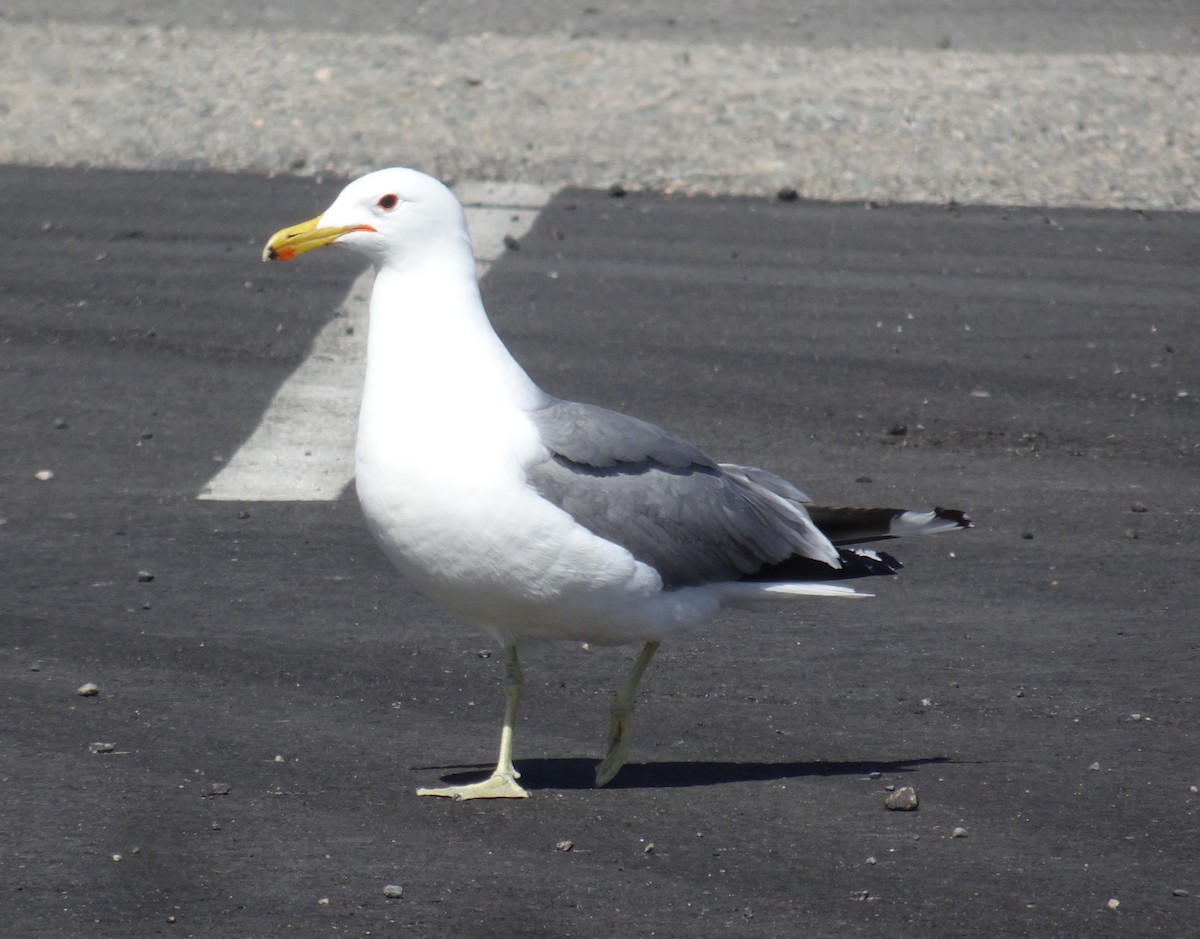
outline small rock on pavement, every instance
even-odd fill
[[[100,695],[100,689],[98,685],[92,682],[88,682],[77,688],[77,693],[81,696],[90,697]]]
[[[912,811],[918,809],[919,801],[916,791],[911,787],[901,787],[889,795],[885,800],[885,805],[888,810],[897,811]]]
[[[572,850],[574,846],[573,841],[567,840],[563,840],[555,843],[555,850],[558,852],[568,852]]]
[[[403,889],[401,885],[393,884],[388,884],[384,886],[383,891],[385,897],[393,899],[402,897],[403,893]]]
[[[951,838],[964,838],[968,837],[969,833],[967,829],[962,827],[955,827],[952,831]]]
[[[1106,905],[1108,909],[1115,911],[1120,905],[1120,900],[1113,898],[1108,900]]]
[[[224,796],[230,794],[232,788],[230,784],[222,782],[215,782],[210,785],[209,791],[205,795],[209,797],[218,796]]]
[[[115,752],[116,747],[115,743],[109,742],[94,742],[89,745],[89,751],[94,754],[107,753]]]

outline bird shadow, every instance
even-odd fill
[[[606,789],[669,789],[822,776],[868,776],[873,773],[888,775],[912,772],[920,766],[953,763],[950,757],[920,757],[904,760],[744,762],[722,761],[662,761],[626,764]],[[574,790],[595,788],[596,760],[579,758],[548,758],[544,759],[524,759],[517,762],[522,785],[531,790]],[[455,770],[439,777],[448,786],[477,781],[491,769],[479,764],[458,766],[431,766],[414,768],[418,770]]]

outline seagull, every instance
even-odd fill
[[[527,797],[513,763],[513,735],[524,683],[518,648],[524,640],[570,640],[601,645],[641,644],[629,678],[613,699],[606,755],[595,770],[598,787],[611,781],[628,758],[636,690],[660,643],[710,620],[726,608],[763,608],[807,597],[864,597],[845,580],[895,573],[900,563],[883,552],[859,547],[863,542],[972,527],[960,510],[821,508],[787,480],[759,468],[716,462],[685,440],[648,422],[594,405],[558,399],[536,385],[495,333],[481,300],[463,207],[446,185],[414,169],[390,168],[351,181],[321,216],[275,233],[264,246],[263,259],[284,261],[333,244],[367,255],[376,271],[370,303],[367,363],[356,440],[356,488],[367,526],[401,575],[438,602],[474,621],[504,649],[504,715],[496,770],[479,783],[417,789],[419,795],[466,799]]]

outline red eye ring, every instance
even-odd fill
[[[377,203],[378,207],[386,211],[392,210],[399,204],[400,200],[398,196],[394,194],[386,194],[379,199]]]

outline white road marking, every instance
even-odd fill
[[[354,444],[365,361],[369,299],[374,270],[369,268],[357,278],[330,322],[315,337],[310,355],[280,387],[252,435],[199,492],[199,499],[226,501],[335,501],[354,476]],[[505,250],[505,237],[521,238],[532,226],[539,212],[554,193],[547,188],[525,184],[464,182],[453,187],[465,208],[475,250],[479,278]]]

